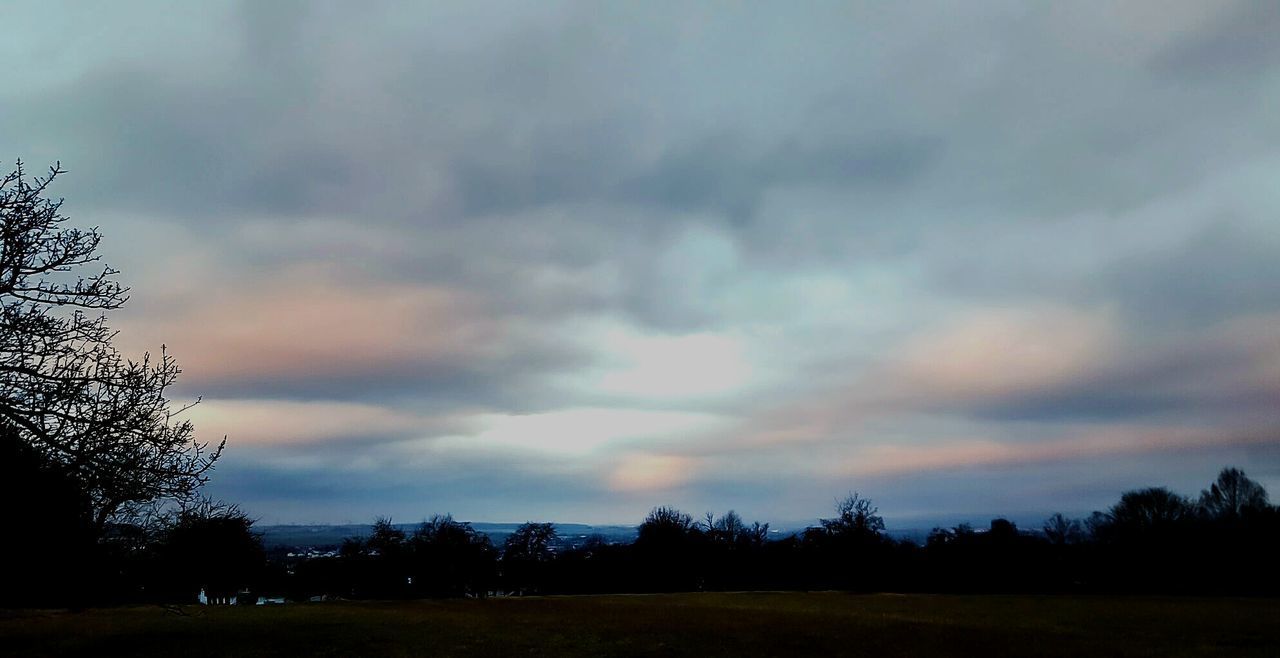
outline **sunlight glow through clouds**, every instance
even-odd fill
[[[720,335],[704,333],[682,336],[666,336],[616,335],[609,340],[623,366],[601,374],[595,385],[603,392],[649,398],[674,398],[723,394],[733,392],[749,383],[753,369],[746,359],[744,347],[738,339]]]
[[[671,411],[654,411],[618,408],[589,407],[530,414],[483,414],[469,419],[482,429],[473,434],[442,437],[434,445],[441,450],[464,450],[510,448],[576,457],[586,456],[605,447],[625,443],[643,445],[680,438],[692,438],[715,431],[726,425],[727,419],[714,414]]]
[[[1118,348],[1119,332],[1111,315],[1065,308],[985,309],[940,332],[925,335],[907,345],[899,364],[897,376],[910,385],[940,394],[965,397],[1005,395],[1058,385],[1088,372],[1107,360]]]
[[[676,488],[691,481],[694,475],[693,462],[690,458],[676,455],[638,454],[625,456],[612,473],[608,481],[611,489],[624,492],[643,492]]]
[[[738,392],[751,385],[758,370],[750,359],[747,341],[734,335],[705,332],[677,335],[642,333],[624,323],[597,323],[582,330],[583,342],[599,355],[599,364],[594,370],[574,377],[566,383],[569,388],[585,392],[650,401],[678,402],[685,399],[723,396]]]

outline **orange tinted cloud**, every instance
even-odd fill
[[[182,365],[189,382],[208,384],[348,375],[368,375],[416,364],[449,363],[483,360],[501,351],[505,332],[500,323],[489,319],[478,302],[464,293],[437,286],[339,280],[329,277],[283,277],[262,285],[243,285],[208,298],[169,309],[159,318],[129,317],[121,324],[123,341],[155,349],[163,340]]]
[[[687,484],[693,480],[695,472],[693,459],[685,456],[662,454],[649,454],[632,454],[624,456],[608,478],[608,485],[612,490],[622,492],[634,492],[657,491],[675,488]]]
[[[969,399],[1024,393],[1051,388],[1074,382],[1095,371],[1119,351],[1120,333],[1110,314],[1057,307],[1025,309],[999,309],[979,311],[938,331],[928,333],[910,341],[884,372],[874,375],[900,388],[903,394]]]
[[[1184,450],[1198,450],[1222,447],[1280,443],[1280,426],[1228,430],[1195,428],[1178,426],[1132,427],[1117,426],[1069,434],[1054,440],[1031,442],[1005,442],[983,439],[940,440],[926,445],[873,444],[857,451],[856,455],[833,469],[840,476],[876,476],[980,466],[1000,466],[1058,462]]]
[[[1111,314],[1056,307],[1036,307],[1024,309],[992,309],[971,313],[938,329],[924,332],[904,342],[877,364],[850,374],[848,383],[757,412],[731,440],[739,445],[831,440],[856,434],[865,421],[872,418],[1045,392],[1082,382],[1112,361],[1120,351],[1120,332]]]
[[[188,414],[199,430],[203,440],[209,441],[227,435],[229,445],[289,446],[319,444],[363,438],[384,438],[424,436],[457,430],[460,423],[451,418],[430,417],[377,405],[334,401],[230,400],[206,400],[191,409]]]

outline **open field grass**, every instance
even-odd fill
[[[102,609],[79,612],[47,611],[0,612],[0,655],[133,655],[137,656],[416,655],[817,655],[958,656],[1225,655],[1280,656],[1280,601],[1265,599],[1035,596],[859,595],[839,593],[707,593],[633,596],[536,597],[479,601],[344,602],[263,607],[184,608],[181,614],[158,607]]]

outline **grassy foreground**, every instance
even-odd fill
[[[633,655],[1011,655],[1237,655],[1280,656],[1280,601],[1261,599],[1030,596],[857,595],[838,593],[708,593],[630,596],[537,597],[480,601],[346,602],[265,607],[182,608],[181,613],[157,607],[102,609],[79,612],[47,611],[0,612],[0,655],[263,656],[288,655]]]

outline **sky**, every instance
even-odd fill
[[[944,515],[1084,513],[1111,505],[1125,489],[1159,485],[1195,495],[1227,464],[1280,491],[1280,3],[1235,1],[790,3],[55,2],[7,2],[0,32],[0,157],[36,170],[60,160],[67,171],[54,188],[73,224],[101,228],[104,256],[132,289],[130,304],[110,317],[122,349],[135,356],[164,344],[185,370],[174,400],[204,399],[190,414],[202,440],[228,443],[207,490],[268,523],[362,522],[383,514],[408,523],[445,511],[465,520],[636,523],[656,504],[693,512],[736,510],[750,521],[803,522],[830,515],[834,499],[854,490],[872,498],[891,524]]]

